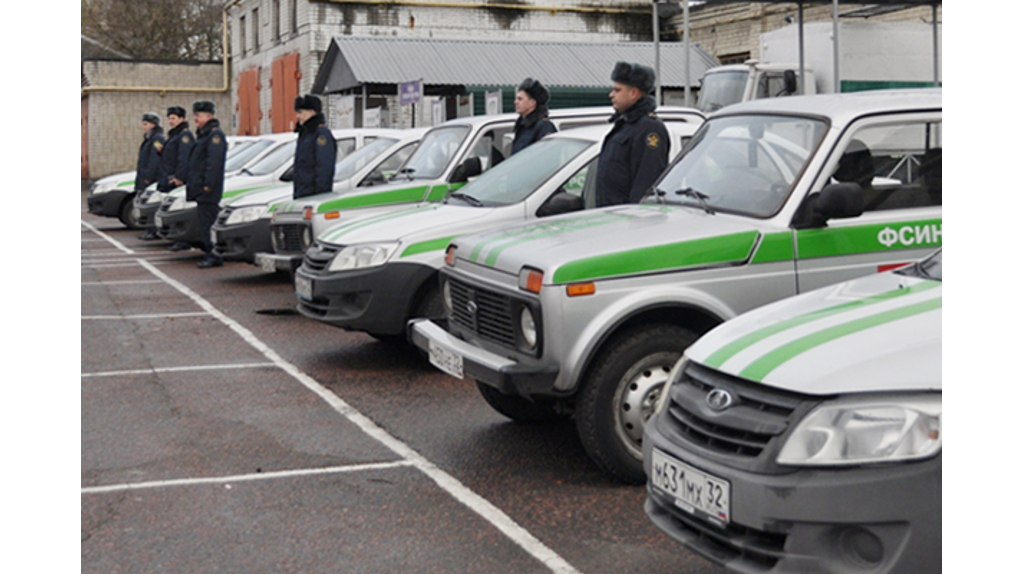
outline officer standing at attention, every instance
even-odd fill
[[[160,155],[165,140],[162,129],[159,124],[159,118],[155,113],[147,112],[142,115],[142,128],[144,132],[144,138],[139,150],[134,188],[136,193],[140,192],[159,179]]]
[[[597,207],[627,203],[638,203],[668,165],[669,155],[668,133],[662,121],[655,115],[656,101],[649,94],[654,86],[655,75],[652,68],[634,63],[617,62],[612,73],[613,89],[609,95],[615,112],[609,121],[615,124],[604,140],[599,160],[595,193]]]
[[[516,121],[514,128],[514,138],[510,155],[514,154],[549,134],[558,131],[553,123],[548,119],[549,111],[546,105],[549,99],[549,91],[537,80],[526,78],[518,87],[515,100],[515,110],[520,116]]]
[[[193,103],[193,113],[197,128],[195,145],[190,155],[186,188],[186,200],[196,202],[205,258],[196,265],[200,268],[214,267],[223,265],[223,259],[214,254],[210,233],[219,211],[219,205],[223,192],[224,170],[227,146],[226,137],[219,124],[219,120],[214,117],[215,107],[212,101],[200,100]]]
[[[172,106],[167,109],[167,118],[170,129],[167,133],[167,140],[160,155],[160,165],[157,189],[161,192],[166,192],[185,184],[190,152],[196,140],[190,131],[185,110],[179,106]],[[155,226],[151,226],[140,239],[147,240],[153,240],[158,239]]]
[[[293,199],[319,194],[332,192],[333,181],[337,159],[337,149],[333,134],[325,125],[326,120],[322,113],[321,100],[316,96],[309,94],[295,98],[295,106],[298,138],[296,144],[293,168]]]

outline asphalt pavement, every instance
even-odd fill
[[[83,572],[586,572],[646,572],[722,574],[722,570],[663,536],[643,513],[644,487],[620,485],[603,474],[588,460],[571,422],[533,425],[513,424],[486,405],[474,385],[437,372],[415,349],[336,329],[297,315],[291,280],[239,262],[201,271],[198,250],[170,253],[166,241],[144,242],[115,219],[88,215],[83,187],[81,227],[81,560]]]

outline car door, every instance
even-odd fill
[[[829,220],[824,227],[796,230],[798,289],[802,292],[895,267],[924,257],[942,245],[941,149],[942,145],[941,109],[930,113],[876,116],[863,119],[850,126],[840,140],[813,189],[818,192],[831,182],[852,182],[862,186],[865,209],[860,216]]]

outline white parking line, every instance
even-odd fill
[[[218,365],[194,366],[156,368],[88,373],[82,373],[81,378],[108,377],[128,376],[137,375],[180,372],[210,370],[222,370],[277,367],[275,363],[262,363],[230,364]]]
[[[81,489],[81,494],[94,494],[165,487],[219,484],[225,484],[227,488],[232,483],[305,476],[311,476],[386,469],[413,465],[410,461],[398,461],[382,463],[374,463],[314,469],[303,469],[218,477],[167,480],[136,483],[130,483],[93,487],[85,487]]]
[[[208,316],[211,314],[204,312],[187,312],[185,313],[151,314],[131,315],[108,315],[82,316],[81,320],[133,320],[156,319],[160,319],[203,316]]]
[[[113,245],[122,252],[129,254],[134,254],[135,252],[101,231],[94,226],[83,220],[82,219],[81,224],[91,231],[95,233]]]
[[[405,461],[425,474],[443,490],[488,522],[516,544],[554,572],[568,574],[578,572],[574,567],[501,510],[386,431],[315,380],[284,359],[261,341],[250,331],[220,311],[202,297],[183,284],[162,272],[149,262],[139,258],[139,264],[187,296],[210,314],[230,328],[277,366],[293,377],[367,434],[397,454]]]
[[[165,282],[158,280],[115,280],[113,281],[85,281],[80,283],[83,286],[130,285],[141,284],[165,284]]]

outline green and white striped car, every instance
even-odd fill
[[[761,307],[716,327],[693,344],[675,366],[644,433],[643,450],[648,479],[647,515],[663,532],[689,548],[738,572],[940,572],[942,563],[942,423],[942,268],[940,252],[912,266],[823,288]]]
[[[941,246],[941,88],[779,98],[733,105],[710,117],[644,203],[598,209],[454,239],[441,278],[448,308],[446,328],[429,320],[411,323],[411,340],[428,352],[434,365],[456,377],[474,379],[489,405],[513,419],[526,420],[573,414],[584,448],[601,468],[624,481],[643,482],[642,432],[670,369],[687,346],[712,327],[743,312],[780,299],[917,260]]]

